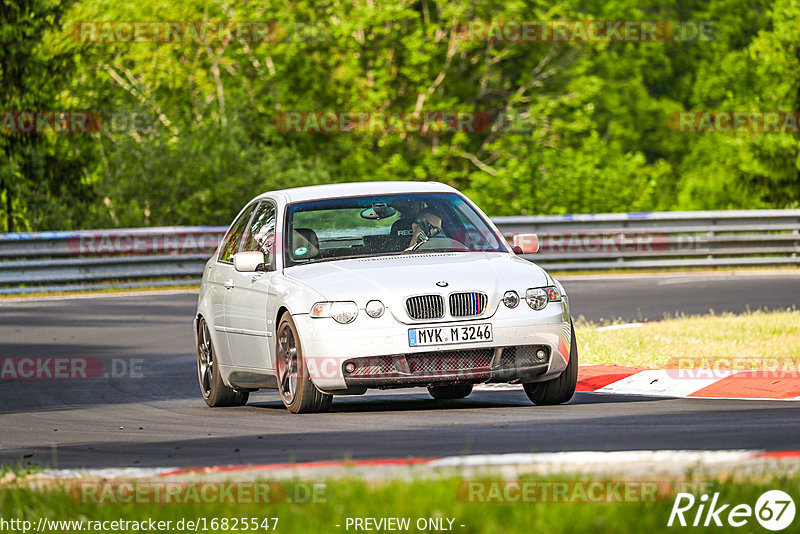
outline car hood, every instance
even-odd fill
[[[522,297],[526,288],[546,286],[551,282],[544,270],[532,263],[507,253],[491,253],[471,252],[467,253],[424,253],[331,261],[292,267],[285,271],[286,275],[297,280],[319,292],[327,300],[353,300],[362,308],[368,300],[378,299],[388,306],[397,319],[405,322],[404,300],[407,296],[426,294],[440,294],[446,297],[451,293],[462,291],[481,291],[489,296],[488,309],[494,312],[504,292],[511,289],[516,290]],[[443,282],[448,283],[444,288],[436,285]]]

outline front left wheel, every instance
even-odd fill
[[[316,388],[309,375],[300,340],[296,327],[289,313],[285,313],[280,320],[277,331],[276,370],[279,391],[284,404],[291,413],[310,413],[325,412],[330,408],[332,401],[332,395],[323,393]]]
[[[197,344],[197,358],[198,376],[201,392],[207,405],[211,407],[234,406],[241,406],[247,403],[249,396],[249,391],[238,391],[224,384],[220,372],[209,328],[205,319],[201,317],[198,325]]]
[[[553,379],[543,382],[523,384],[524,391],[531,401],[538,405],[549,405],[562,404],[568,402],[573,396],[575,392],[577,383],[578,359],[578,352],[574,326],[571,325],[571,339],[569,359],[566,369],[560,375]]]

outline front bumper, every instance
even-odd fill
[[[398,322],[388,310],[381,318],[373,319],[361,311],[353,323],[342,325],[329,318],[317,319],[305,314],[293,315],[309,374],[316,387],[324,391],[332,392],[356,388],[384,388],[422,386],[466,382],[471,383],[494,382],[533,382],[551,379],[564,371],[568,362],[571,330],[567,303],[556,302],[537,312],[521,305],[513,310],[500,306],[493,316],[454,322],[435,322],[409,325]],[[408,329],[452,325],[492,323],[493,341],[417,347],[409,347]],[[536,356],[539,349],[546,354],[544,360]]]
[[[358,387],[379,388],[423,386],[452,383],[512,382],[531,381],[547,373],[549,365],[549,347],[542,345],[508,347],[432,352],[387,356],[347,359],[343,364],[345,382],[348,388]]]

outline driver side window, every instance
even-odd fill
[[[239,246],[256,205],[255,203],[244,211],[241,216],[232,224],[227,237],[221,248],[219,257],[219,261],[223,262],[232,263],[234,254],[239,251]]]
[[[276,211],[274,204],[268,201],[263,201],[258,208],[249,225],[249,228],[241,246],[240,251],[255,251],[262,252],[265,256],[265,263],[270,266],[274,251],[275,237]]]

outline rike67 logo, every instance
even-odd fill
[[[720,493],[716,492],[710,497],[705,493],[698,499],[690,493],[678,493],[668,520],[667,527],[675,525],[697,527],[722,526],[726,524],[733,527],[741,527],[749,523],[753,517],[764,528],[771,531],[782,531],[792,524],[796,513],[795,503],[787,493],[779,490],[770,490],[760,495],[753,508],[748,504],[737,504],[723,503],[720,498]]]

